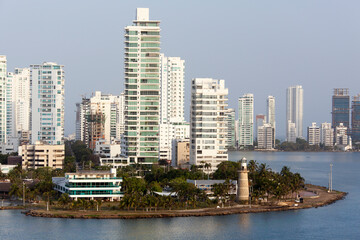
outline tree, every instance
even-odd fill
[[[71,200],[68,194],[66,193],[62,193],[58,200],[58,204],[63,207],[67,207],[68,205],[71,201]]]

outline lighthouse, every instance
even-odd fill
[[[238,181],[237,186],[238,184],[237,192],[237,196],[236,198],[237,202],[248,202],[249,200],[249,189],[248,172],[249,172],[247,169],[247,161],[245,157],[244,157],[240,160],[241,162],[241,166],[239,170],[237,171],[238,173]]]

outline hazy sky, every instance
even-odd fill
[[[65,65],[66,76],[65,91],[65,134],[75,132],[75,103],[81,101],[81,95],[89,95],[96,90],[118,95],[123,89],[123,53],[124,27],[132,24],[137,7],[150,7],[150,19],[161,20],[161,51],[168,56],[179,56],[186,61],[186,116],[188,120],[190,99],[190,80],[196,77],[208,77],[224,79],[229,90],[229,107],[237,108],[237,98],[245,93],[253,93],[255,98],[255,114],[266,113],[266,97],[273,94],[276,98],[276,108],[277,136],[284,136],[285,128],[286,87],[293,85],[302,85],[304,89],[304,137],[306,127],[313,121],[318,122],[331,121],[331,101],[332,89],[336,87],[349,87],[351,96],[360,93],[359,77],[360,73],[359,61],[360,55],[360,0],[292,0],[205,1],[199,0],[167,1],[73,0],[54,1],[50,0],[0,0],[0,55],[7,55],[9,72],[16,67],[26,67],[46,61],[52,61]]]

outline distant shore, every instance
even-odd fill
[[[335,191],[328,193],[326,188],[324,187],[312,185],[306,185],[307,189],[306,192],[311,193],[316,193],[316,195],[307,197],[303,195],[304,203],[297,203],[296,207],[294,201],[288,202],[280,202],[277,206],[261,205],[251,205],[251,209],[249,205],[235,205],[230,207],[218,208],[189,209],[187,210],[161,210],[149,212],[141,211],[108,210],[98,211],[89,210],[85,211],[63,210],[52,210],[48,211],[44,210],[28,210],[23,212],[26,216],[55,218],[69,218],[92,219],[131,219],[154,218],[185,217],[215,216],[224,215],[250,213],[270,212],[296,210],[301,209],[322,207],[333,203],[344,198],[347,193],[343,192]]]

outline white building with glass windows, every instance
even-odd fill
[[[320,133],[320,143],[324,145],[326,147],[333,147],[334,143],[334,129],[332,128],[332,124],[326,122],[321,124]]]
[[[64,66],[58,64],[53,62],[44,62],[43,64],[30,66],[31,72],[31,94],[31,141],[33,145],[39,140],[51,145],[60,145],[64,143],[64,95],[65,97],[64,88],[65,81],[64,70]]]
[[[239,147],[253,146],[254,136],[253,138],[254,117],[254,98],[253,94],[248,93],[250,94],[246,94],[239,98],[238,102],[239,112],[238,110],[239,118],[239,144],[238,142]]]
[[[296,142],[296,138],[303,138],[303,90],[302,86],[298,85],[287,88],[287,96],[286,97],[287,101],[286,102],[287,106],[286,113],[286,122],[289,123],[287,122],[293,123],[295,128],[295,140]],[[292,134],[292,129],[288,129],[290,125],[292,128],[292,124],[291,125],[287,124],[286,129],[286,138],[288,142],[293,142],[294,137],[289,135]]]
[[[6,133],[7,129],[6,124],[7,119],[6,114],[7,109],[6,100],[7,79],[7,61],[6,56],[2,55],[0,55],[0,96],[1,94],[0,101],[0,144],[5,144],[6,142]]]
[[[321,139],[321,134],[320,127],[315,124],[317,123],[313,122],[312,125],[307,128],[307,140],[310,146],[311,145],[320,145]]]
[[[30,68],[15,68],[15,72],[9,72],[7,78],[7,88],[6,92],[7,109],[7,133],[8,141],[11,141],[11,139],[20,138],[25,134],[28,135],[30,127],[29,123],[30,121],[29,115],[30,115]]]
[[[211,164],[211,171],[215,171],[218,164],[228,160],[227,143],[227,128],[226,115],[228,90],[225,86],[225,81],[208,78],[196,78],[192,80],[191,99],[191,111],[190,115],[191,119],[190,129],[191,127],[190,144],[190,165],[196,165]]]
[[[159,139],[160,111],[160,21],[149,19],[149,8],[137,8],[136,16],[136,20],[133,21],[133,25],[125,27],[125,138],[126,144],[125,155],[129,157],[130,163],[151,164],[158,162],[159,154]]]
[[[116,200],[120,200],[124,195],[122,191],[121,186],[123,179],[116,177],[116,170],[117,169],[113,168],[109,171],[94,171],[82,170],[75,173],[65,173],[65,177],[53,177],[52,181],[54,185],[54,189],[62,193],[68,193],[70,198],[77,200],[78,198],[93,199],[101,199],[105,198],[111,201]]]

